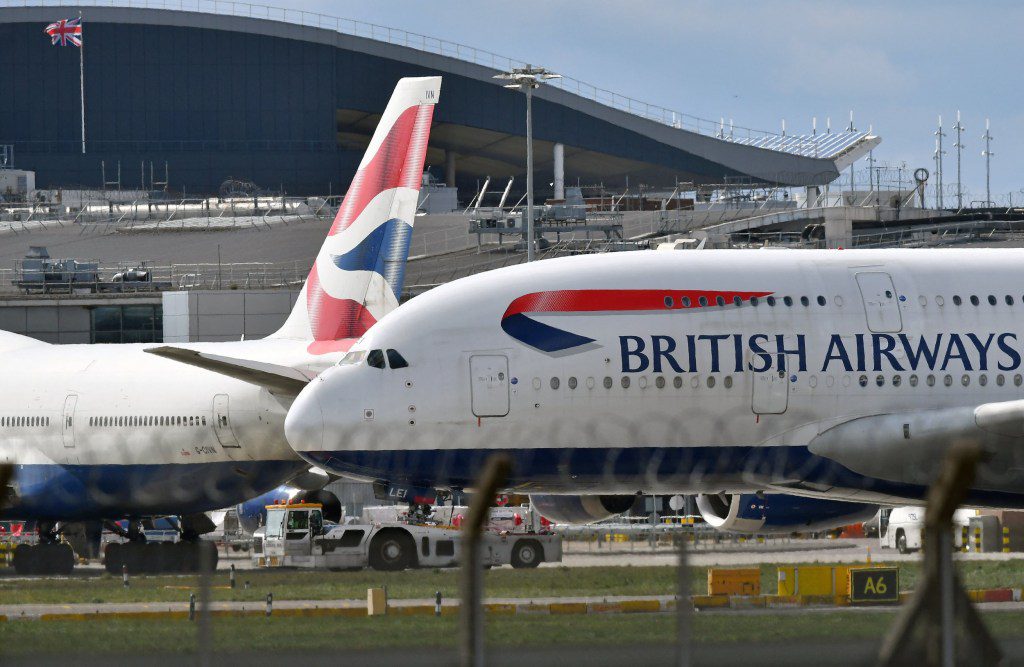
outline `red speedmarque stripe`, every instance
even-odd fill
[[[731,305],[736,297],[748,302],[752,297],[763,297],[773,294],[769,291],[674,290],[647,289],[643,290],[567,290],[531,293],[519,297],[510,303],[502,318],[523,313],[557,312],[650,311],[673,309],[687,309],[717,306],[717,298],[722,297],[727,305]],[[700,297],[707,299],[707,306],[700,306]],[[673,299],[671,309],[666,304],[666,297]],[[683,297],[689,298],[689,305],[683,306]]]

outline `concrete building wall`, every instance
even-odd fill
[[[187,292],[163,292],[163,340],[167,343],[231,341],[242,339],[261,339],[275,331],[283,324],[300,292],[279,290],[252,291],[236,290],[206,290]]]
[[[141,307],[149,310],[152,318],[153,307],[161,304],[159,295],[147,295],[143,297],[119,298],[56,298],[52,297],[28,298],[19,297],[0,300],[0,330],[21,334],[54,344],[87,344],[93,342],[159,342],[159,335],[140,338],[137,333],[139,327],[132,325],[124,331],[125,312],[130,316]],[[93,313],[100,308],[106,316],[94,322]],[[155,319],[160,318],[157,311]]]

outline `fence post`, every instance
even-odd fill
[[[467,519],[462,528],[463,558],[461,584],[462,591],[460,609],[462,618],[460,644],[460,663],[465,667],[481,667],[484,663],[482,590],[483,566],[480,560],[480,540],[484,524],[497,491],[507,481],[511,468],[511,460],[507,455],[495,454],[490,457],[478,482],[474,486],[475,490]]]

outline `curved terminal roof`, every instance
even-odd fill
[[[92,6],[80,3],[48,3],[44,6],[0,6],[0,31],[15,24],[39,24],[38,48],[50,48],[41,31],[42,25],[67,15],[84,14],[86,54],[97,50],[96,24],[120,30],[161,27],[201,31],[240,33],[259,40],[246,48],[261,49],[260,40],[292,40],[320,47],[314,58],[325,58],[324,72],[333,67],[333,108],[332,131],[339,151],[362,151],[397,76],[440,73],[446,79],[437,111],[427,161],[440,168],[447,152],[454,153],[459,180],[467,183],[486,176],[503,177],[521,175],[525,161],[525,106],[522,93],[503,89],[495,73],[526,64],[474,48],[400,30],[308,12],[241,3],[182,0],[179,9],[165,9],[165,2],[133,2],[131,7]],[[678,181],[705,184],[740,182],[801,186],[823,184],[834,180],[842,169],[877,145],[881,139],[863,132],[845,131],[806,136],[788,136],[723,125],[625,97],[571,78],[549,81],[535,92],[534,123],[536,166],[541,178],[551,170],[553,144],[564,143],[566,179],[616,186],[627,180],[663,186]],[[5,123],[4,108],[0,103],[0,143],[26,143],[19,166],[32,167],[33,147],[46,139],[27,135],[18,122]],[[155,40],[152,49],[166,49],[183,59],[189,47]],[[101,126],[92,138],[103,141],[102,118],[87,123]],[[240,105],[267,104],[269,100],[243,98]],[[184,137],[190,141],[212,141],[216,137]],[[124,104],[145,105],[145,100],[132,99]],[[69,151],[66,160],[78,159]]]

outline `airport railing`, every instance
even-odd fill
[[[82,296],[151,293],[182,290],[289,289],[300,289],[310,270],[310,265],[302,261],[282,262],[204,263],[179,263],[162,265],[139,261],[114,264],[97,263],[96,275],[62,279],[52,276],[45,280],[39,270],[24,269],[19,266],[11,269],[0,269],[0,293],[31,295],[70,294]],[[147,279],[116,279],[118,275],[134,270],[145,272]]]
[[[109,198],[92,198],[70,201],[37,201],[21,203],[0,203],[0,234],[19,234],[51,228],[73,227],[83,234],[125,231],[204,231],[235,228],[257,228],[290,223],[328,220],[333,218],[340,203],[341,196],[302,197],[270,196],[224,198],[219,197],[167,199],[138,198],[131,200],[119,200],[113,192]]]

